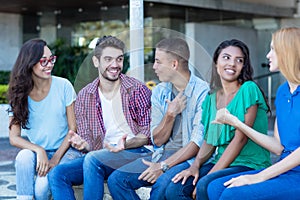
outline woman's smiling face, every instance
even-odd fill
[[[237,80],[239,76],[244,65],[244,56],[240,48],[238,47],[232,46],[228,46],[221,51],[218,57],[216,65],[218,74],[219,74],[221,80],[224,81],[232,82]]]

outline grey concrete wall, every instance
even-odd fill
[[[22,43],[22,20],[21,16],[16,14],[12,14],[0,13],[0,36],[1,40],[0,57],[0,70],[4,70],[7,71],[12,69],[10,68],[12,68]]]
[[[190,23],[186,23],[186,34],[188,38],[194,38],[195,41],[197,41],[196,48],[191,46],[191,63],[194,63],[197,67],[202,75],[209,79],[211,65],[212,61],[211,58],[216,48],[222,41],[231,39],[235,38],[240,40],[247,44],[249,48],[252,64],[256,75],[261,62],[258,59],[258,50],[259,46],[258,42],[257,33],[254,29],[220,25]],[[204,51],[211,57],[208,61],[207,57]],[[200,58],[206,58],[204,60]]]
[[[240,40],[247,44],[249,47],[252,65],[254,69],[254,77],[265,75],[269,73],[268,67],[262,67],[262,63],[268,63],[266,56],[270,49],[271,34],[279,28],[269,27],[266,24],[258,30],[253,28],[247,28],[219,25],[192,23],[186,23],[186,33],[188,41],[194,41],[189,43],[191,50],[191,58],[190,60],[194,67],[196,67],[196,71],[209,82],[210,80],[212,57],[216,47],[224,40],[235,38]],[[272,76],[271,93],[271,98],[270,105],[271,109],[274,109],[273,101],[275,97],[278,86],[285,81],[279,73]],[[268,86],[268,77],[255,80],[263,90],[266,95],[269,95]],[[281,20],[281,27],[290,26],[299,26],[299,20]]]
[[[21,45],[22,45],[22,20],[21,16],[16,14],[12,14],[0,13],[0,36],[1,40],[0,57],[0,70],[8,71],[12,69]],[[0,137],[8,137],[8,116],[6,110],[9,107],[5,104],[0,104]]]
[[[56,19],[56,15],[52,12],[45,12],[40,18],[40,35],[39,37],[45,40],[49,44],[54,43],[57,38],[57,34]]]

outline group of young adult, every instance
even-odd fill
[[[161,40],[156,46],[153,68],[161,82],[151,91],[140,81],[121,73],[123,67],[125,44],[114,36],[105,36],[98,40],[92,58],[93,65],[98,69],[99,77],[80,90],[77,97],[72,85],[68,80],[51,75],[56,57],[52,54],[45,41],[38,39],[29,40],[22,46],[11,74],[9,86],[10,119],[9,130],[11,144],[22,149],[16,158],[17,199],[49,199],[52,193],[53,199],[75,199],[72,186],[84,184],[84,200],[103,199],[105,179],[113,199],[140,199],[134,190],[144,186],[151,186],[150,199],[284,199],[296,199],[300,191],[296,186],[300,176],[299,158],[300,134],[299,112],[300,98],[300,28],[281,28],[272,35],[271,49],[267,56],[270,62],[270,71],[280,70],[288,81],[278,88],[276,99],[276,118],[273,137],[267,134],[269,107],[262,91],[252,78],[253,70],[247,45],[236,39],[223,41],[216,49],[213,56],[212,73],[210,85],[190,72],[188,63],[190,54],[187,42],[179,38],[169,38]],[[270,151],[281,156],[280,160],[272,166],[270,161]],[[28,139],[21,138],[21,129],[25,133]],[[146,147],[153,144],[153,151]]]

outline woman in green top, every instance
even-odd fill
[[[212,75],[210,84],[211,90],[202,105],[202,123],[204,127],[204,140],[202,145],[193,164],[187,169],[176,175],[172,180],[174,184],[170,184],[166,192],[168,199],[191,199],[196,197],[198,199],[208,199],[207,192],[207,187],[209,183],[217,178],[232,174],[239,172],[255,169],[261,169],[270,166],[270,155],[268,151],[255,143],[240,131],[229,125],[224,125],[211,123],[215,118],[217,110],[225,107],[242,121],[256,130],[267,135],[268,122],[267,113],[269,109],[263,93],[258,86],[252,79],[253,70],[251,65],[248,47],[241,41],[233,39],[222,42],[217,48],[214,54],[213,59]]]

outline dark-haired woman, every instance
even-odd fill
[[[208,191],[209,198],[221,200],[227,199],[234,200],[240,199],[249,200],[280,200],[284,199],[293,200],[298,200],[300,196],[300,189],[299,185],[300,175],[300,125],[299,121],[300,117],[300,27],[287,27],[278,30],[272,34],[272,40],[270,46],[270,50],[267,56],[270,66],[270,72],[280,71],[287,81],[282,84],[277,90],[275,103],[276,107],[276,118],[274,126],[274,134],[271,136],[261,134],[245,124],[232,113],[224,108],[219,111],[216,116],[216,122],[229,124],[242,131],[250,138],[258,144],[269,150],[275,154],[280,155],[280,159],[276,163],[269,167],[262,170],[255,170],[227,176],[217,179],[209,184]]]
[[[187,169],[179,173],[172,179],[175,184],[170,184],[166,192],[168,199],[191,199],[196,197],[196,199],[208,199],[207,191],[207,187],[209,183],[217,178],[231,174],[254,169],[261,169],[270,165],[270,155],[268,151],[255,143],[240,131],[231,126],[210,123],[215,119],[217,110],[225,107],[237,116],[243,122],[264,134],[267,134],[268,123],[267,118],[267,113],[269,109],[262,92],[258,86],[252,80],[253,70],[250,61],[250,57],[248,48],[243,42],[234,39],[222,42],[215,51],[213,58],[212,74],[210,86],[211,91],[202,104],[203,113],[202,118],[202,123],[204,127],[204,141],[193,164]],[[217,153],[211,157],[215,151]]]
[[[68,130],[76,130],[76,126],[73,106],[76,96],[76,94],[71,84],[68,80],[50,75],[56,59],[48,47],[46,42],[40,39],[32,39],[23,44],[11,73],[9,88],[10,119],[9,126],[9,138],[12,145],[22,149],[17,155],[15,164],[16,170],[16,179],[17,199],[39,200],[44,199],[49,199],[50,195],[47,177],[49,170],[59,163],[68,160],[68,155],[72,154],[71,150],[66,153],[69,147],[68,136]],[[28,138],[21,137],[21,133]]]

